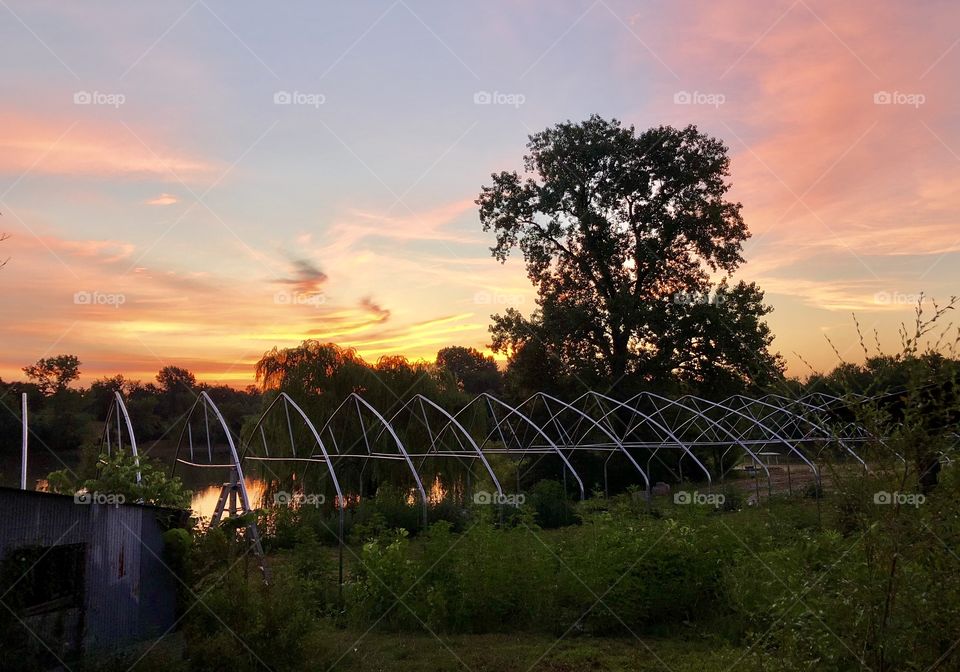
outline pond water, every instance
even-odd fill
[[[222,490],[222,483],[217,483],[198,488],[194,488],[191,503],[191,508],[196,516],[208,519],[213,515]],[[252,508],[259,508],[267,483],[258,479],[245,478],[244,481]]]

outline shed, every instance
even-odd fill
[[[117,499],[62,495],[0,487],[0,590],[5,604],[21,623],[61,658],[113,649],[142,640],[160,637],[172,629],[176,621],[177,578],[165,562],[163,532],[182,515],[179,511],[143,505],[117,503]]]

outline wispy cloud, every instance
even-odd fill
[[[422,212],[410,213],[398,207],[388,213],[354,208],[341,215],[330,228],[328,235],[329,241],[322,250],[332,254],[358,250],[373,241],[420,242],[438,242],[475,245],[481,241],[481,236],[452,228],[458,219],[474,211],[476,207],[472,199],[459,199]]]
[[[391,314],[390,310],[384,308],[373,300],[370,296],[361,298],[360,302],[360,306],[370,312],[376,319],[378,323],[386,322],[390,318]]]
[[[179,199],[174,195],[166,193],[162,193],[156,197],[150,199],[145,202],[147,205],[158,206],[163,206],[172,205],[178,203]]]
[[[149,149],[131,134],[118,132],[115,124],[92,120],[76,123],[75,118],[46,118],[20,112],[8,111],[0,114],[0,173],[9,175],[32,174],[105,177],[116,179],[140,179],[149,177],[173,180],[175,175],[184,180],[209,180],[223,170],[217,163],[170,148],[146,129],[138,129],[138,135],[146,139]]]
[[[291,260],[292,272],[290,277],[278,278],[273,282],[292,287],[298,291],[305,293],[312,293],[319,292],[324,284],[328,281],[328,277],[313,260],[303,258]]]

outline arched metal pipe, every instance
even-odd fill
[[[231,479],[229,496],[232,510],[235,499],[235,494],[238,493],[245,513],[252,510],[248,493],[241,461],[229,427],[219,409],[205,390],[201,391],[188,412],[178,440],[171,475],[175,474],[177,464],[183,460],[179,457],[185,432],[190,425],[191,418],[199,405],[205,406],[203,411],[212,410],[224,433],[228,444],[231,462],[227,465],[206,465],[218,467],[225,466],[231,468]],[[254,520],[246,526],[265,581],[269,581],[269,571],[266,564],[257,526]],[[218,514],[222,511],[218,502],[218,512],[211,521],[211,526],[218,523]],[[223,503],[226,492],[222,490],[221,497]]]
[[[765,433],[772,436],[776,441],[787,447],[788,451],[794,453],[806,464],[813,474],[818,488],[822,490],[822,480],[819,470],[814,463],[809,460],[804,454],[778,432],[764,425],[752,416],[725,405],[720,404],[692,395],[684,395],[681,399],[689,398],[694,400],[698,403],[703,403],[715,408],[718,408],[727,413],[732,414],[745,419],[748,423],[760,428]],[[761,460],[760,464],[766,471],[766,467]]]
[[[607,402],[612,403],[619,408],[624,408],[636,416],[638,416],[658,429],[669,438],[687,454],[691,457],[706,476],[708,483],[712,484],[712,477],[707,468],[676,435],[673,430],[651,416],[628,403],[636,399],[641,395],[636,395],[626,402],[622,402],[595,391],[591,391],[580,397],[590,395],[602,399]],[[611,410],[604,414],[603,419],[608,417],[615,411]],[[626,431],[630,431],[631,427],[629,425]],[[650,487],[648,480],[648,493]]]
[[[535,398],[540,398],[551,401],[564,407],[564,408],[572,411],[590,423],[599,430],[612,441],[619,451],[626,456],[627,460],[632,464],[645,481],[646,489],[650,490],[651,484],[648,475],[641,467],[623,445],[622,440],[609,431],[597,421],[579,409],[548,394],[541,391],[532,395],[519,406],[524,407],[529,401]],[[551,412],[551,421],[556,424],[556,414]],[[549,405],[545,401],[545,406],[549,409]]]
[[[460,433],[456,435],[465,437],[477,457],[481,462],[491,479],[502,501],[504,494],[500,483],[488,460],[470,434],[457,419],[446,410],[422,394],[417,393],[401,406],[391,417],[389,423],[392,424],[403,411],[416,401],[420,403],[423,414],[423,422],[431,436],[431,446],[436,453],[436,442],[448,428],[452,426]],[[425,403],[437,411],[446,418],[446,422],[434,436],[429,424],[424,407]],[[376,438],[380,437],[385,430],[382,429]]]
[[[762,418],[760,419],[761,423],[778,412],[786,413],[797,425],[801,422],[808,424],[813,429],[818,430],[824,434],[820,439],[827,440],[831,438],[828,430],[819,423],[815,423],[808,418],[792,411],[781,405],[772,404],[772,403],[758,399],[751,399],[738,394],[727,398],[725,401],[736,398],[743,408],[749,403],[755,403],[773,410]],[[864,469],[868,471],[867,463],[841,439],[839,439],[840,444],[853,458],[859,462]],[[787,423],[782,423],[778,427],[781,431]]]
[[[106,443],[108,456],[111,455],[111,447],[109,437],[111,428],[110,423],[116,411],[117,419],[118,445],[118,453],[121,448],[119,441],[121,416],[126,426],[131,448],[131,454],[137,467],[136,472],[136,481],[139,485],[141,481],[141,476],[137,444],[131,420],[122,396],[119,391],[114,390],[114,401],[110,404],[104,425],[104,429],[101,438],[101,446]]]
[[[246,444],[241,455],[242,460],[245,456],[259,429],[266,448],[266,440],[263,434],[263,423],[270,412],[279,402],[283,401],[284,409],[291,441],[291,447],[293,451],[292,432],[292,426],[290,422],[289,408],[292,407],[300,416],[313,436],[325,462],[338,499],[337,503],[338,515],[339,577],[340,586],[344,580],[344,524],[346,501],[344,497],[334,465],[318,432],[310,419],[298,404],[285,392],[280,392],[264,411],[251,431],[250,439]],[[294,457],[281,459],[293,461],[313,461],[305,458],[297,458],[294,451]]]
[[[364,440],[367,446],[368,454],[373,454],[366,439],[366,430],[360,414],[360,403],[379,420],[393,439],[403,459],[407,464],[421,497],[423,513],[423,524],[425,529],[428,523],[428,497],[418,473],[408,453],[393,428],[380,412],[358,394],[352,391],[340,404],[321,429],[320,433],[330,428],[331,422],[346,404],[352,400],[355,405],[360,423],[364,430]]]
[[[750,455],[754,464],[759,464],[764,471],[768,486],[768,493],[772,491],[772,485],[771,476],[768,468],[750,448],[738,437],[720,423],[714,420],[694,406],[690,406],[678,400],[673,400],[651,392],[643,392],[635,396],[632,400],[642,396],[650,398],[657,410],[657,415],[663,419],[663,408],[658,405],[656,400],[663,402],[668,406],[677,406],[692,414],[692,418],[683,424],[679,429],[683,429],[688,425],[692,423],[694,419],[700,419],[706,421],[715,434],[715,430],[719,429]],[[707,429],[701,429],[700,433],[692,443],[696,444],[707,433]],[[721,482],[725,472],[722,471],[723,458],[730,449],[729,447],[720,458]],[[757,481],[757,501],[760,502],[759,485]]]
[[[235,469],[238,482],[238,490],[245,510],[250,511],[251,507],[241,463],[230,429],[218,408],[206,391],[201,391],[188,413],[178,441],[173,468],[172,475],[175,474],[176,465],[180,460],[179,456],[184,433],[198,405],[209,405],[225,434],[230,452],[231,464],[227,465]]]
[[[493,410],[493,405],[496,404],[505,409],[508,417],[515,414],[523,423],[546,441],[549,449],[559,457],[576,480],[579,488],[581,500],[585,499],[585,489],[581,478],[567,458],[549,436],[532,420],[517,409],[488,393],[484,392],[476,396],[461,409],[453,415],[454,418],[458,417],[474,404],[477,400],[484,399],[490,407],[495,423],[495,429],[502,434],[500,426],[503,421],[497,418],[496,414]],[[504,446],[509,451],[508,445],[504,441]],[[518,452],[525,452],[522,447]]]

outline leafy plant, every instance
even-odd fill
[[[578,519],[575,511],[563,488],[562,484],[556,481],[548,480],[542,480],[532,488],[529,497],[529,504],[535,513],[535,518],[538,525],[544,529],[556,528],[576,523]]]
[[[137,458],[125,453],[116,453],[112,455],[102,454],[97,462],[97,476],[80,481],[70,470],[62,470],[50,473],[47,478],[50,490],[63,494],[96,493],[122,497],[125,503],[140,503],[179,509],[189,509],[192,493],[184,487],[179,477],[170,477],[162,467],[145,456]]]

